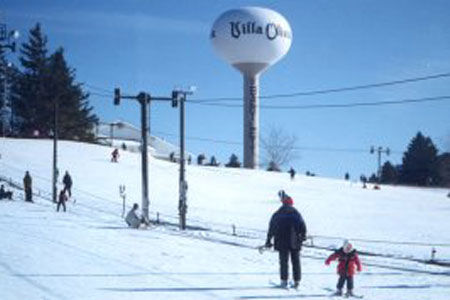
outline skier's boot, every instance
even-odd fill
[[[295,289],[298,289],[299,287],[300,281],[295,281],[293,285],[294,290]]]
[[[281,280],[280,284],[280,288],[288,288],[288,281],[286,280]]]
[[[337,289],[337,291],[331,295],[335,296],[342,296],[342,290],[341,289]]]
[[[351,289],[347,290],[347,291],[345,295],[347,297],[352,297],[356,296],[354,295],[352,290]]]

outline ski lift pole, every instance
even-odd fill
[[[146,222],[149,223],[149,198],[148,194],[149,190],[148,185],[148,143],[147,139],[150,134],[149,130],[150,128],[150,113],[149,109],[151,101],[173,101],[173,97],[156,97],[152,96],[148,93],[142,92],[135,96],[125,96],[121,94],[120,88],[114,88],[114,105],[120,105],[121,99],[133,99],[138,101],[141,107],[141,162],[142,168],[141,172],[142,178],[142,215]]]
[[[186,95],[190,95],[193,94],[195,88],[191,87],[188,91],[182,90],[174,90],[172,93],[172,107],[176,107],[179,102],[180,106],[180,163],[179,186],[179,215],[180,229],[185,231],[186,227],[187,200],[187,195],[186,195],[188,187],[187,182],[185,178],[185,105]]]

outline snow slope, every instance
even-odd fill
[[[307,298],[326,297],[329,293],[325,288],[334,288],[336,278],[334,267],[323,267],[323,259],[332,252],[323,248],[338,246],[348,237],[359,250],[373,253],[377,256],[362,256],[365,271],[356,277],[356,290],[368,299],[447,299],[450,291],[450,268],[420,263],[429,258],[433,246],[437,250],[436,258],[443,261],[450,260],[450,220],[448,216],[450,205],[446,190],[382,186],[380,190],[364,189],[357,183],[321,178],[299,176],[292,182],[286,173],[279,174],[262,171],[194,166],[187,166],[188,194],[188,224],[210,229],[181,232],[174,226],[153,226],[147,230],[131,230],[125,227],[122,218],[122,201],[119,195],[119,185],[126,185],[127,207],[140,200],[140,156],[136,153],[122,151],[119,163],[110,163],[110,147],[63,141],[59,143],[58,165],[61,173],[68,169],[74,181],[73,198],[66,213],[56,213],[47,193],[51,190],[52,142],[47,140],[0,139],[0,176],[20,183],[25,170],[30,170],[36,195],[34,204],[24,203],[21,190],[15,190],[15,201],[0,201],[0,222],[3,226],[0,253],[0,285],[3,299],[235,299]],[[273,252],[259,254],[254,248],[263,243],[268,220],[279,205],[276,194],[279,189],[285,189],[292,197],[307,223],[314,247],[306,247],[302,253],[303,280],[301,290],[285,292],[271,288],[269,280],[278,281],[277,255]],[[176,224],[178,201],[178,165],[149,157],[151,218],[159,214],[161,220]],[[234,224],[237,236],[231,235]]]

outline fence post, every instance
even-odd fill
[[[126,186],[124,185],[119,185],[119,189],[120,197],[122,198],[123,202],[122,219],[125,215],[126,203]]]
[[[232,235],[235,236],[236,236],[236,227],[233,223],[232,225],[232,232],[233,230]]]

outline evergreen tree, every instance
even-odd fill
[[[206,158],[206,156],[202,153],[203,154],[199,154],[197,157],[197,164],[199,165],[203,165],[203,163]]]
[[[51,55],[47,57],[47,38],[42,33],[40,23],[30,30],[28,42],[22,45],[20,61],[23,69],[13,89],[14,93],[15,112],[19,116],[18,121],[22,135],[28,136],[38,131],[40,136],[49,136],[53,131],[55,115],[58,120],[58,134],[60,138],[65,139],[90,140],[94,139],[93,128],[99,119],[92,112],[92,108],[88,104],[88,94],[82,91],[81,84],[75,82],[75,71],[67,65],[64,55],[64,49],[60,48]]]
[[[397,169],[388,161],[383,164],[381,172],[381,177],[380,179],[381,183],[385,183],[392,184],[397,183],[398,175]]]
[[[88,140],[93,140],[93,126],[98,123],[98,119],[96,115],[92,113],[92,108],[88,104],[88,94],[82,91],[81,84],[75,83],[74,70],[68,67],[64,57],[64,52],[63,48],[59,48],[49,59],[45,79],[46,85],[46,89],[49,93],[47,97],[52,105],[51,113],[56,107],[58,115],[58,134],[60,138],[65,139]]]
[[[10,126],[11,130],[10,135],[17,136],[19,132],[19,126],[16,124],[20,123],[20,118],[15,110],[16,106],[15,104],[17,100],[17,96],[14,91],[19,89],[17,87],[19,83],[20,77],[21,79],[21,74],[18,68],[13,64],[8,67],[7,72],[7,77],[9,84],[9,96],[8,94],[9,100],[11,113],[10,118]]]
[[[208,165],[213,166],[219,166],[219,162],[218,164],[217,160],[214,155],[212,157],[211,155],[210,164]]]
[[[430,138],[425,136],[419,131],[411,141],[406,152],[404,154],[403,159],[402,170],[400,175],[400,179],[402,183],[425,186],[438,184],[437,159],[437,155],[438,151]]]
[[[7,83],[7,63],[3,49],[0,46],[0,134],[5,133],[6,129],[6,123],[7,113],[6,115],[7,109],[6,110],[7,101],[7,87],[6,89]]]
[[[376,183],[378,182],[378,178],[376,174],[375,173],[371,173],[373,174],[369,177],[368,182],[371,183]]]
[[[439,177],[439,185],[441,186],[450,187],[450,152],[447,152],[442,154],[437,157],[437,161]]]
[[[47,61],[47,38],[42,33],[40,24],[38,22],[29,32],[29,39],[27,43],[22,44],[20,60],[23,70],[14,85],[12,91],[14,99],[13,104],[13,108],[16,114],[20,132],[24,135],[31,135],[36,130],[43,134],[48,134],[48,129],[43,124],[49,116],[45,112],[49,110],[47,101],[44,96],[44,74]]]
[[[234,168],[239,168],[241,167],[241,163],[239,161],[238,157],[234,154],[233,153],[230,157],[229,162],[224,166]]]

